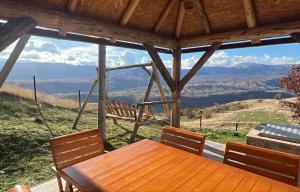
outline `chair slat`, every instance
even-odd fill
[[[165,133],[169,133],[178,135],[179,136],[185,137],[191,139],[193,139],[199,141],[203,141],[204,138],[205,140],[205,136],[203,134],[199,134],[189,131],[188,131],[181,129],[169,126],[166,126],[164,130]]]
[[[84,156],[86,154],[96,153],[97,152],[102,151],[101,147],[97,144],[93,145],[85,146],[85,147],[70,151],[66,152],[67,153],[57,154],[55,156],[56,160],[59,162],[66,160],[73,159],[80,156]]]
[[[288,175],[290,174],[294,175],[297,174],[298,171],[295,166],[287,166],[289,165],[282,163],[284,162],[279,163],[278,161],[274,162],[275,161],[269,161],[265,159],[261,159],[260,157],[255,157],[243,154],[228,152],[227,155],[227,160],[229,159],[235,161],[244,163],[252,166],[259,167],[274,171],[275,172],[283,173]]]
[[[87,137],[83,139],[79,140],[77,140],[73,142],[64,143],[64,145],[57,145],[52,148],[52,150],[55,154],[59,154],[59,153],[68,151],[73,150],[77,148],[79,148],[83,146],[86,146],[94,144],[99,144],[100,136],[96,136],[94,137]]]
[[[191,148],[195,149],[199,148],[202,143],[198,141],[198,142],[195,140],[191,140],[187,138],[181,136],[173,135],[168,133],[164,133],[161,135],[161,139],[164,140],[168,140],[166,141],[174,143],[176,144],[185,146]]]
[[[291,185],[297,185],[297,181],[294,181],[294,179],[281,175],[277,174],[275,174],[258,169],[254,169],[246,165],[245,165],[230,161],[227,161],[225,164],[236,167],[240,169],[241,169],[258,174],[266,177],[280,181]]]
[[[9,190],[8,192],[31,192],[30,188],[26,185],[16,185],[16,186]]]
[[[56,138],[51,138],[50,141],[51,145],[54,146],[63,144],[67,142],[74,141],[85,138],[89,137],[93,137],[94,136],[99,135],[99,130],[97,129],[93,129],[91,130],[85,131],[71,134],[63,136],[55,137]]]
[[[77,158],[72,160],[73,161],[69,161],[63,162],[57,165],[58,167],[58,169],[62,169],[73,165],[84,161],[98,156],[104,154],[100,151],[98,151],[98,152],[83,156]]]
[[[296,164],[299,160],[299,156],[286,153],[279,152],[277,151],[249,145],[241,145],[237,143],[229,142],[228,149],[235,151],[236,150],[247,154],[252,155],[263,157],[265,157],[265,158],[279,161],[284,162],[291,164]]]
[[[198,133],[190,132],[192,131],[181,130],[177,128],[176,128],[168,126],[164,127],[162,132],[160,142],[167,145],[183,150],[200,155],[202,155],[206,136]]]
[[[230,165],[252,172],[293,185],[297,185],[299,164],[300,158],[299,156],[285,153],[263,148],[247,145],[240,144],[231,142],[227,142],[224,157],[224,163]]]

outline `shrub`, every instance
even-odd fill
[[[296,100],[295,102],[287,101],[280,101],[281,104],[285,106],[288,106],[294,113],[292,117],[296,119],[300,120],[300,66],[298,65],[292,65],[291,69],[288,75],[281,78],[280,79],[280,84],[282,88],[289,92],[296,94]]]

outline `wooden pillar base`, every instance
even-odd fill
[[[171,126],[179,128],[180,126],[180,91],[178,90],[176,90],[172,92],[172,97],[173,101],[172,108],[171,122]]]

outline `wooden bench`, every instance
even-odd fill
[[[289,154],[268,149],[247,145],[230,142],[227,142],[224,157],[224,164],[226,164],[242,169],[252,172],[274,179],[278,180],[285,183],[293,185],[297,185],[300,156]]]
[[[75,164],[92,158],[100,155],[104,153],[104,148],[100,134],[98,129],[94,129],[90,130],[81,132],[53,138],[50,139],[50,144],[54,163],[55,167],[53,169],[56,174],[59,188],[60,192],[63,192],[63,189],[61,177],[60,170]],[[67,187],[69,191],[74,191],[71,185],[67,183],[66,187]]]
[[[160,143],[164,144],[190,152],[195,154],[202,155],[203,153],[203,149],[205,144],[205,140],[206,136],[202,134],[192,132],[168,126],[165,126],[162,131],[161,137],[160,139]]]

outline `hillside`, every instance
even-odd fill
[[[10,187],[18,183],[28,183],[32,186],[54,177],[51,169],[52,163],[52,159],[49,147],[49,138],[52,137],[49,131],[41,121],[40,117],[35,104],[30,97],[25,98],[25,91],[21,89],[14,90],[10,89],[10,93],[4,92],[0,92],[0,185],[0,191],[5,191]],[[218,142],[235,141],[244,142],[248,129],[242,127],[237,131],[229,130],[225,127],[220,126],[214,122],[222,122],[226,119],[231,121],[248,122],[250,118],[254,119],[258,118],[260,122],[273,122],[273,103],[278,101],[270,100],[265,100],[261,101],[254,100],[250,101],[243,101],[238,105],[247,106],[240,110],[232,111],[237,104],[231,103],[224,105],[219,105],[218,112],[212,113],[210,117],[204,120],[205,127],[211,127],[208,129],[199,129],[199,119],[195,116],[190,120],[186,115],[182,116],[182,124],[184,128],[208,135],[208,139]],[[97,114],[95,110],[85,111],[78,125],[78,130],[72,130],[71,127],[78,110],[60,106],[61,103],[44,103],[48,100],[44,100],[40,105],[42,111],[48,125],[55,136],[63,135],[82,130],[95,128],[97,123]],[[130,135],[124,128],[131,130],[133,126],[133,123],[120,122],[123,128],[114,125],[111,120],[107,120],[108,134],[108,139],[104,146],[108,150],[112,150],[120,147],[126,145]],[[155,138],[159,137],[162,127],[159,125],[152,125],[140,127],[138,139],[145,138]],[[287,123],[289,113],[287,109],[282,109],[281,117],[275,122],[282,123]],[[266,113],[271,114],[268,117],[260,116]],[[250,113],[250,117],[244,118],[244,115]],[[216,126],[221,129],[210,129]],[[267,107],[272,107],[272,111]],[[231,115],[236,113],[236,117]],[[252,113],[256,114],[253,117]]]
[[[217,105],[203,109],[202,108],[203,114],[202,126],[206,128],[213,129],[224,129],[235,130],[236,126],[236,123],[238,123],[238,129],[243,130],[248,130],[255,127],[260,123],[291,124],[298,124],[291,117],[292,113],[289,108],[281,106],[278,100],[272,99],[252,99],[254,100],[249,100],[233,102],[222,105]],[[182,113],[191,118],[186,117],[186,120],[182,122],[182,127],[189,128],[198,128],[200,123],[199,122],[199,110],[188,109],[184,109]]]
[[[35,103],[30,99],[5,92],[0,92],[0,192],[4,192],[16,184],[21,183],[28,183],[32,186],[50,179],[55,176],[51,170],[52,162],[52,157],[50,151],[49,138],[52,137],[49,131],[42,122]],[[85,111],[78,125],[78,130],[72,130],[71,127],[77,114],[77,110],[53,105],[43,102],[40,106],[47,123],[55,136],[63,135],[82,130],[95,128],[97,124],[97,114],[95,110]],[[109,119],[107,122],[108,130],[108,139],[105,148],[111,150],[126,145],[129,139],[129,132],[113,124]],[[161,127],[149,126],[140,128],[138,139],[143,137],[152,138],[159,136]],[[128,129],[132,129],[133,124],[121,122],[121,124]]]

